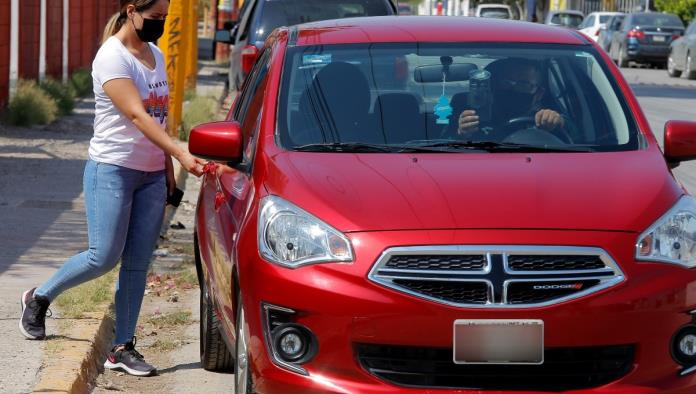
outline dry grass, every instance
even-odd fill
[[[116,266],[113,270],[98,278],[80,285],[65,292],[56,298],[54,303],[59,309],[63,318],[79,318],[84,317],[84,313],[89,312],[98,312],[105,309],[105,304],[113,300],[115,288],[114,284],[120,267]]]
[[[174,312],[160,315],[152,316],[147,319],[147,323],[148,323],[159,329],[166,327],[170,327],[184,325],[188,324],[191,320],[191,311],[178,311]]]

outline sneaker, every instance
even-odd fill
[[[144,361],[144,357],[134,348],[136,343],[136,336],[132,340],[124,344],[114,346],[107,356],[104,366],[107,369],[119,369],[129,374],[137,376],[148,376],[156,374],[156,368],[150,365]]]
[[[22,315],[19,324],[20,331],[27,339],[38,340],[45,338],[45,318],[47,314],[50,318],[51,313],[48,307],[50,303],[47,297],[39,296],[34,296],[35,288],[23,292],[21,299],[21,303]]]

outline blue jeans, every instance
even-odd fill
[[[86,164],[83,181],[88,231],[89,249],[72,257],[46,282],[35,291],[36,295],[46,296],[51,301],[65,290],[98,277],[112,270],[121,258],[121,265],[115,294],[116,326],[115,345],[130,341],[134,333],[144,294],[147,272],[163,219],[166,200],[165,171],[145,172],[89,160]]]

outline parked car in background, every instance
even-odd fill
[[[668,59],[668,63],[667,67],[669,75],[673,77],[679,77],[683,72],[688,79],[696,79],[696,20],[691,23],[683,36],[673,41],[670,45],[670,53]]]
[[[670,50],[670,44],[684,34],[684,26],[680,18],[674,14],[651,12],[628,13],[622,23],[620,30],[613,34],[609,54],[620,67],[627,67],[630,61],[653,64],[651,65],[661,67],[666,66]]]
[[[476,17],[480,17],[502,19],[513,19],[513,15],[511,7],[507,5],[503,4],[487,4],[485,3],[477,5],[474,15]]]
[[[584,19],[584,15],[581,11],[571,10],[564,10],[562,11],[550,11],[547,15],[545,20],[545,24],[552,25],[561,26],[576,29],[580,26]]]
[[[620,29],[622,22],[625,17],[625,14],[618,14],[611,17],[604,27],[600,28],[599,36],[597,41],[600,46],[608,53],[611,43],[613,34]]]
[[[264,41],[270,32],[279,26],[287,26],[314,21],[366,16],[376,16],[393,15],[398,12],[392,0],[245,0],[238,22],[234,24],[227,38],[224,31],[216,33],[216,41],[229,43],[232,45],[230,57],[229,85],[231,89],[239,89],[257,58]]]
[[[582,23],[578,26],[578,30],[592,39],[597,42],[600,34],[600,30],[605,27],[611,18],[617,15],[622,15],[622,13],[612,12],[593,12],[586,16]]]
[[[226,120],[193,127],[188,146],[192,154],[218,162],[206,165],[196,209],[194,246],[201,291],[201,364],[208,370],[235,368],[235,393],[331,394],[439,393],[635,393],[686,394],[696,390],[696,321],[696,200],[677,183],[670,169],[696,156],[696,122],[666,122],[663,153],[629,85],[589,38],[574,31],[537,24],[480,18],[417,17],[348,18],[277,29],[266,41]],[[562,125],[537,128],[535,116],[518,116],[537,101],[564,114]],[[459,114],[474,105],[481,113],[480,129],[462,137],[457,132]],[[392,89],[394,77],[407,77],[409,82]],[[549,93],[535,96],[542,85]]]

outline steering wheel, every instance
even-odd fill
[[[507,137],[511,137],[519,132],[529,129],[535,129],[549,134],[559,141],[563,144],[571,144],[573,143],[572,139],[565,129],[561,127],[559,127],[552,131],[549,131],[536,127],[536,120],[534,116],[522,116],[520,117],[512,118],[503,126],[507,131],[516,130]],[[524,125],[529,126],[520,130]]]

